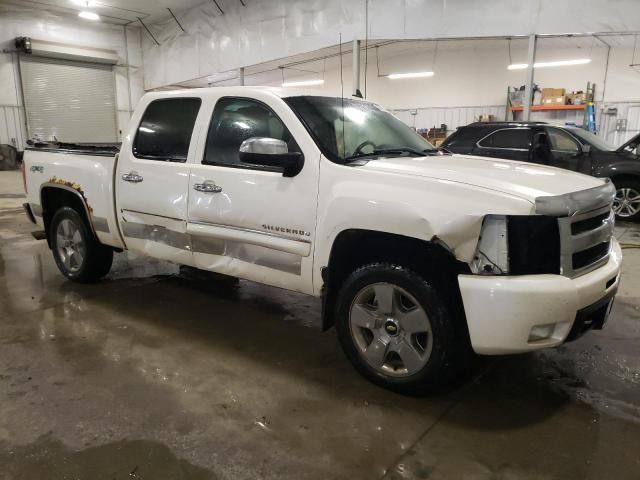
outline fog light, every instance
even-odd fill
[[[555,329],[555,324],[546,324],[544,325],[537,325],[532,328],[529,335],[528,342],[531,343],[545,340],[549,339],[552,335]]]

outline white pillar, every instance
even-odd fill
[[[529,35],[528,50],[528,55],[527,60],[528,64],[526,74],[525,93],[525,97],[523,101],[523,121],[530,121],[531,106],[533,93],[534,68],[536,45],[536,35],[534,34]]]
[[[239,79],[239,84],[240,86],[244,86],[245,84],[245,71],[244,67],[241,67],[240,66],[238,75]]]
[[[360,40],[353,40],[352,61],[352,78],[353,82],[352,95],[356,95],[358,90],[360,89]]]

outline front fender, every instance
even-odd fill
[[[341,232],[351,229],[360,229],[394,234],[439,243],[449,250],[460,262],[469,263],[473,259],[484,216],[488,214],[532,214],[534,205],[527,200],[500,192],[462,183],[428,178],[367,171],[343,166],[327,165],[322,168],[314,268],[314,286],[317,293],[322,286],[321,269],[328,265],[333,243]]]

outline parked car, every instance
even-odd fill
[[[391,114],[368,101],[320,96],[295,90],[248,87],[229,87],[146,94],[136,108],[119,154],[110,149],[30,147],[25,154],[26,212],[44,230],[57,266],[66,277],[77,282],[96,281],[109,272],[114,251],[125,250],[323,298],[323,328],[335,325],[346,356],[366,378],[401,393],[433,389],[452,376],[471,346],[479,354],[501,354],[530,351],[562,344],[591,328],[602,329],[618,287],[621,251],[613,235],[613,185],[607,180],[505,160],[494,161],[442,153]],[[242,330],[242,318],[211,319],[235,322]]]
[[[614,203],[614,211],[619,219],[632,220],[640,220],[640,157],[638,153],[640,134],[618,148],[613,147],[595,135],[581,128],[556,126],[541,122],[477,122],[459,128],[443,142],[442,147],[452,152],[489,157],[511,159],[558,167],[601,178],[610,177],[616,186],[616,197]]]

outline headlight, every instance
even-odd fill
[[[503,215],[487,215],[484,219],[476,252],[471,268],[474,273],[488,275],[501,275],[509,273],[508,231],[507,224],[507,217]]]
[[[471,264],[471,271],[477,274],[496,275],[560,274],[560,238],[557,218],[552,216],[536,215],[515,216],[495,215],[487,215],[484,219],[475,257]]]

